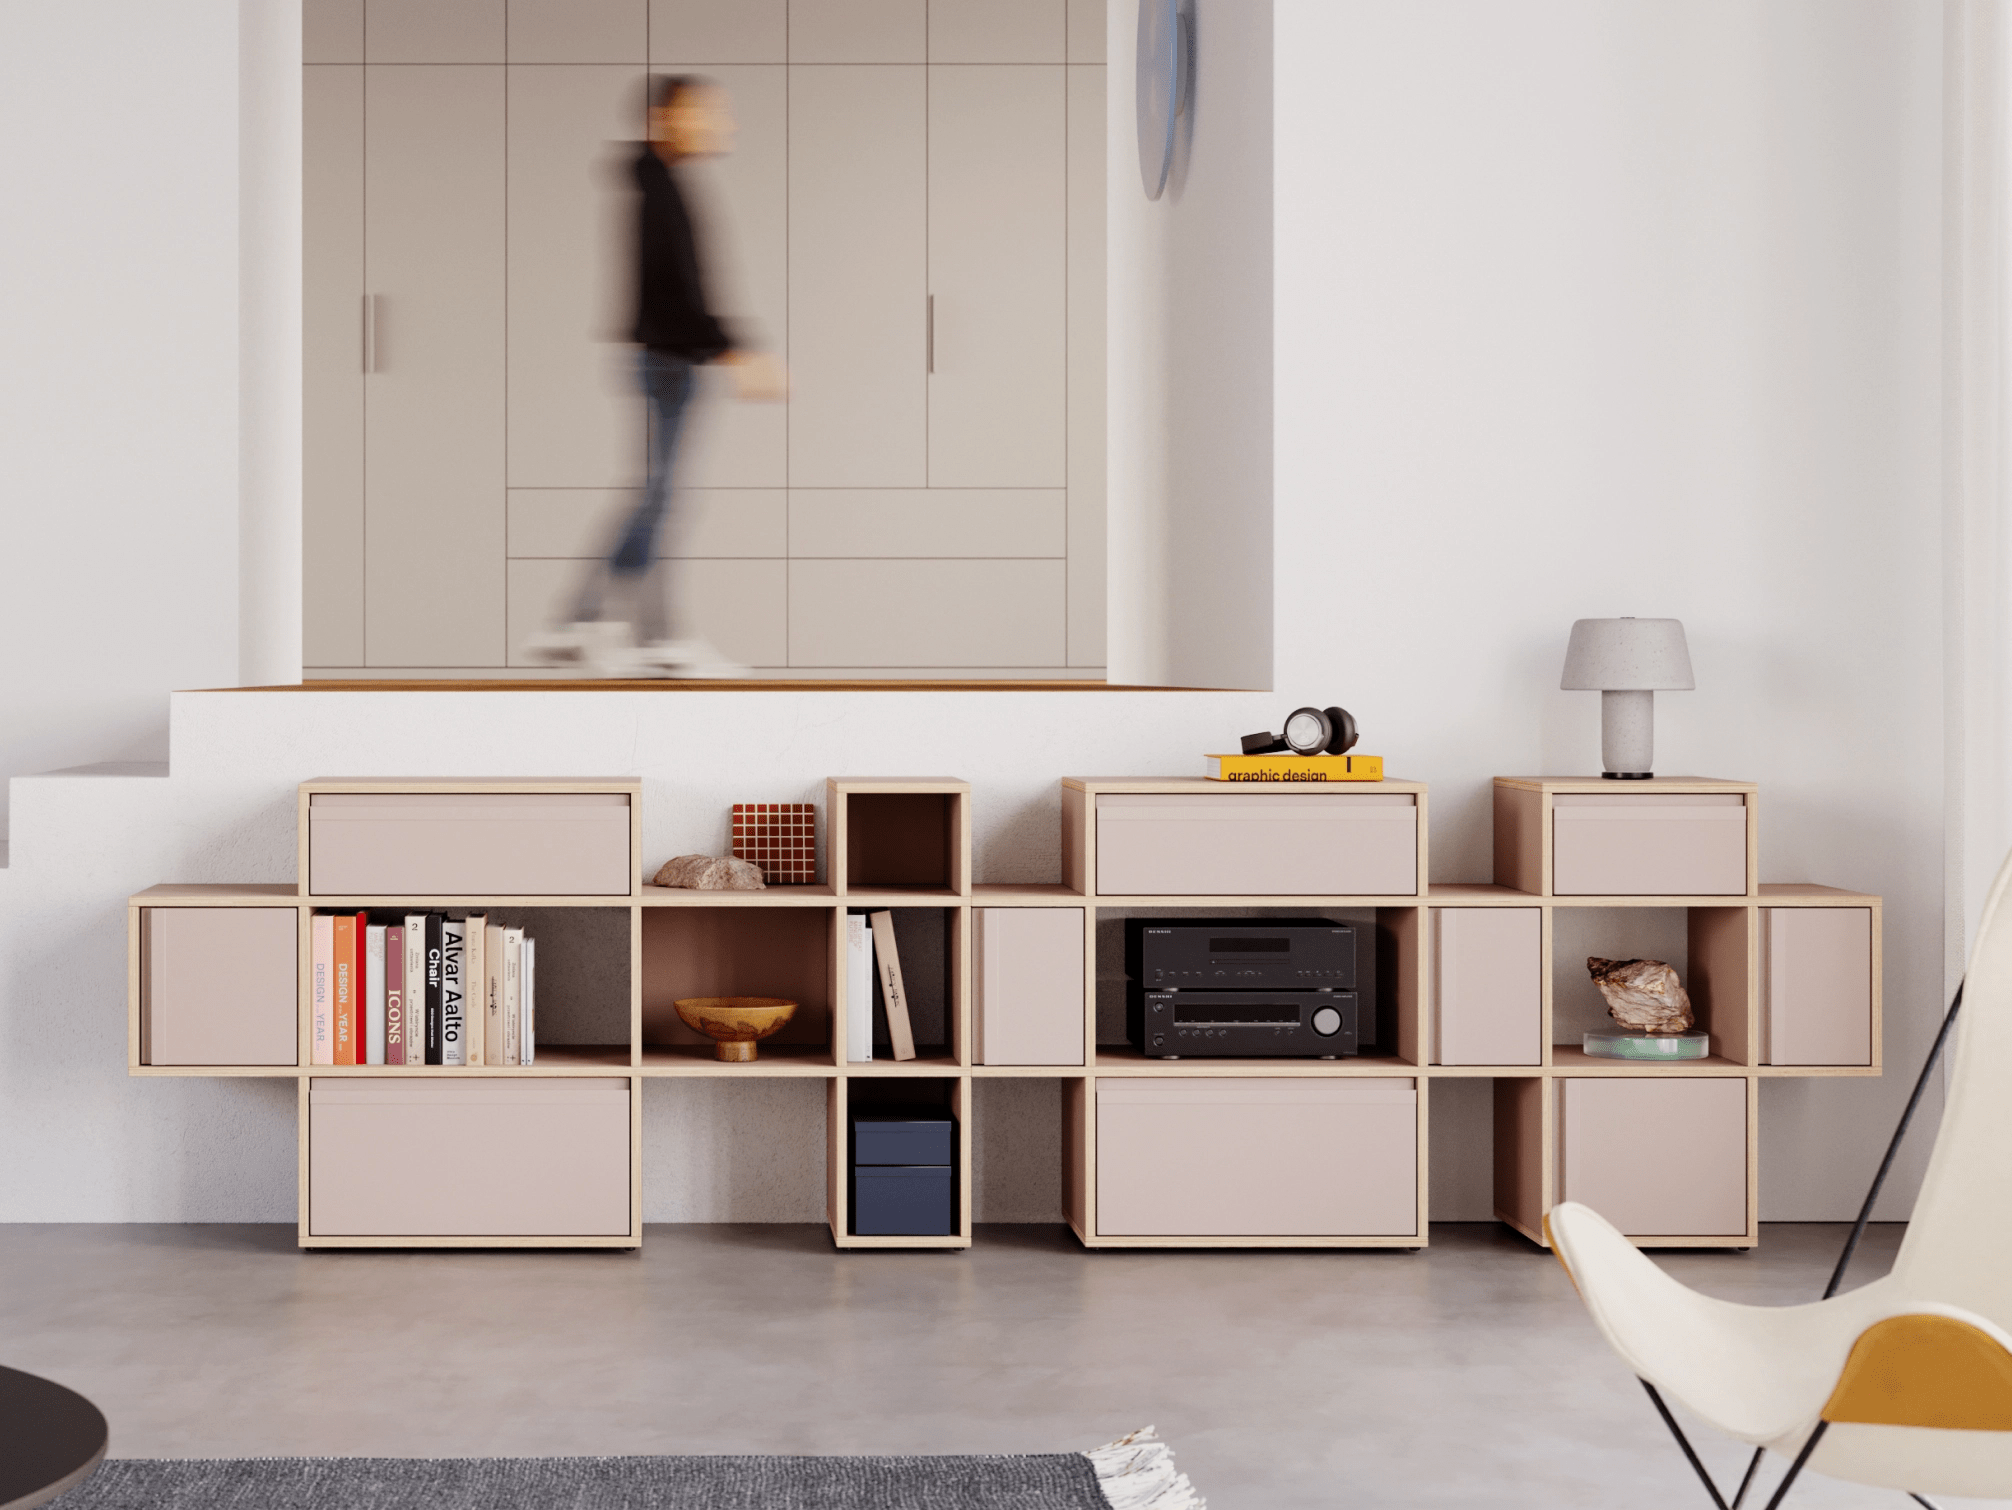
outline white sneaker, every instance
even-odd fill
[[[586,647],[601,627],[595,622],[580,621],[546,630],[534,635],[522,648],[522,653],[531,660],[541,664],[578,665],[584,660]]]
[[[680,659],[666,663],[662,675],[683,679],[738,679],[748,676],[748,668],[729,660],[709,642],[701,639],[672,642],[680,648]]]

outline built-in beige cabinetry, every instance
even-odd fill
[[[761,672],[1098,675],[1103,661],[1103,6],[1095,0],[602,0],[563,6],[544,0],[425,5],[309,0],[306,13],[306,659],[311,676],[533,671],[519,649],[559,614],[633,502],[643,474],[643,412],[625,334],[630,298],[628,173],[650,73],[699,72],[727,89],[738,126],[731,154],[680,169],[705,237],[713,297],[745,342],[785,357],[793,384],[786,404],[735,403],[723,368],[704,371],[681,444],[679,506],[661,544],[684,625]]]
[[[1430,883],[1426,787],[1407,781],[1282,791],[1179,778],[1068,778],[1062,783],[1060,883],[974,882],[970,788],[955,779],[831,779],[824,794],[825,882],[746,892],[692,892],[644,885],[641,782],[310,780],[299,790],[300,882],[285,886],[159,886],[130,899],[130,1068],[135,1075],[270,1075],[300,1083],[302,1244],[631,1246],[640,1241],[642,1101],[653,1078],[814,1079],[825,1087],[828,1223],[839,1246],[964,1246],[971,1241],[972,1136],[987,1078],[1049,1078],[1061,1090],[1061,1198],[1086,1247],[1423,1247],[1432,1085],[1452,1077],[1493,1081],[1496,1209],[1503,1220],[1541,1244],[1544,1212],[1563,1198],[1589,1202],[1640,1242],[1742,1248],[1757,1242],[1759,1082],[1772,1077],[1880,1073],[1880,899],[1829,887],[1749,881],[1743,892],[1567,894],[1552,882],[1550,843],[1569,797],[1606,795],[1599,780],[1504,777],[1497,782],[1496,867],[1532,885]],[[313,914],[377,910],[380,923],[412,910],[477,911],[538,938],[536,1063],[471,1067],[314,1064],[308,977]],[[1364,1052],[1341,1058],[1156,1058],[1128,1039],[1125,931],[1129,918],[1326,917],[1354,928],[1359,978],[1376,1002]],[[846,1136],[852,1111],[922,1105],[957,1122],[958,1224],[946,1237],[863,1236],[852,1231]],[[1683,976],[1711,1052],[1690,1062],[1621,1061],[1587,1056],[1584,948],[1650,936]],[[848,916],[890,912],[918,1051],[909,1059],[849,1060],[847,1019],[874,1006],[847,993]],[[795,1018],[747,1063],[722,1063],[673,1005],[690,995],[783,995],[800,1003]],[[1628,794],[1655,812],[1735,810],[1741,862],[1753,875],[1757,787],[1735,782],[1656,779]],[[1637,876],[1694,874],[1688,820],[1650,817],[1625,859]],[[443,1188],[407,1151],[439,1142],[485,1154]]]

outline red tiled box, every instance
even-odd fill
[[[816,880],[816,805],[812,803],[737,803],[732,806],[732,853],[734,857],[757,864],[768,884],[809,884]]]

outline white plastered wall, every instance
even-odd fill
[[[1164,686],[1261,687],[1272,685],[1273,415],[1272,0],[1184,0],[1182,12],[1196,42],[1189,105],[1177,123],[1175,160],[1160,199],[1145,200],[1134,133],[1136,5],[1114,0],[1109,9],[1107,220],[1109,363],[1108,405],[1109,677],[1113,682]]]
[[[102,5],[10,4],[0,15],[0,196],[7,222],[0,263],[0,659],[0,775],[100,760],[156,760],[165,755],[168,688],[234,684],[238,674],[239,0],[194,0],[168,5],[116,0]]]

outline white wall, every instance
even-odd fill
[[[158,758],[166,752],[166,691],[173,686],[234,684],[237,676],[239,0],[113,0],[91,5],[8,3],[0,11],[0,192],[8,226],[0,263],[0,635],[0,776],[90,760]]]
[[[1940,6],[1931,0],[1518,0],[1278,0],[1276,683],[1283,700],[1345,703],[1395,772],[1432,780],[1435,879],[1472,879],[1488,873],[1487,779],[1495,773],[1596,770],[1598,698],[1556,690],[1568,626],[1577,616],[1675,615],[1687,624],[1699,690],[1659,697],[1657,769],[1759,781],[1763,880],[1817,879],[1886,896],[1887,1078],[1764,1086],[1762,1215],[1782,1220],[1850,1212],[1933,1032],[1942,987],[1942,645],[1940,447]]]
[[[1273,256],[1272,165],[1272,0],[1183,0],[1195,40],[1193,85],[1167,186],[1158,202],[1144,199],[1134,129],[1135,4],[1113,3],[1108,11],[1109,79],[1108,239],[1109,405],[1109,679],[1130,684],[1258,688],[1272,685]]]

